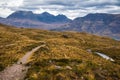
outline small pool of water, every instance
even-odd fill
[[[114,61],[112,58],[102,53],[96,52],[95,53],[103,58],[108,59],[106,60]]]

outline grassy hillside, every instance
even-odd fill
[[[119,80],[120,78],[120,42],[109,38],[104,37],[100,37],[98,36],[85,33],[71,32],[57,32],[49,31],[34,29],[17,28],[4,25],[0,24],[0,71],[1,71],[8,66],[9,66],[17,62],[17,60],[21,58],[25,53],[29,51],[33,48],[39,45],[45,44],[46,46],[39,49],[32,57],[27,66],[31,66],[30,67],[27,74],[26,79],[31,80]],[[95,54],[93,53],[95,52],[101,52],[109,56],[115,60],[115,62],[111,62],[108,60],[102,58]],[[92,53],[91,53],[87,51],[88,49],[92,49]]]

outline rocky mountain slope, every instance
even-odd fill
[[[66,26],[66,25],[63,27],[55,30],[61,31],[68,30],[82,32],[86,32],[99,35],[112,37],[118,39],[120,39],[120,14],[109,14],[101,13],[98,13],[94,14],[89,14],[83,17],[80,17],[75,19],[70,23]]]
[[[16,63],[20,59],[28,52],[32,50],[34,48],[41,45],[45,44],[47,46],[44,46],[36,51],[27,62],[28,62],[25,66],[29,67],[26,76],[24,80],[75,80],[120,80],[120,42],[106,37],[102,37],[85,33],[73,32],[57,32],[37,29],[23,28],[18,28],[1,24],[0,25],[0,71],[3,71],[5,68],[10,66]],[[95,53],[97,52],[102,53],[114,59],[114,61],[108,60],[110,59],[105,59]]]
[[[3,24],[11,25],[19,27],[35,28],[46,29],[48,30],[51,29],[60,27],[70,21],[72,21],[64,15],[59,15],[55,16],[47,12],[46,12],[39,14],[35,14],[31,11],[17,11],[13,13],[6,18],[0,18],[0,23],[5,23]]]
[[[71,21],[72,20],[68,19],[65,15],[60,15],[60,14],[56,16],[53,15],[47,12],[44,12],[40,14],[35,14],[31,11],[17,11],[13,13],[6,18],[9,19],[26,19],[38,21],[46,23],[63,23]]]

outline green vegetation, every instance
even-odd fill
[[[42,30],[34,29],[17,28],[4,25],[0,24],[0,71],[1,71],[8,66],[9,66],[17,62],[25,53],[29,51],[33,48],[40,45],[45,44],[46,44],[46,46],[39,49],[32,57],[30,61],[26,66],[30,66],[30,67],[27,73],[26,78],[28,80],[119,80],[120,78],[120,42],[106,37],[100,37],[98,36],[85,33],[71,32],[58,32]],[[87,51],[87,49],[91,49],[94,53],[95,51],[104,53],[105,54],[111,57],[115,60],[115,62],[111,62],[93,54]]]

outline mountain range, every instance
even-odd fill
[[[53,15],[47,12],[44,12],[40,14],[35,14],[31,11],[17,11],[11,14],[6,18],[0,18],[0,23],[4,23],[5,24],[19,27],[32,28],[48,29],[51,29],[60,27],[65,24],[69,22],[70,21],[72,20],[68,18],[64,15],[60,14],[56,16]]]
[[[19,27],[31,28],[35,28],[51,30],[64,31],[72,31],[85,32],[98,35],[107,36],[117,39],[120,39],[120,14],[115,14],[99,13],[89,14],[83,17],[78,17],[73,20],[72,20],[68,18],[64,15],[60,14],[56,16],[53,15],[47,12],[44,12],[40,14],[36,14],[31,11],[17,11],[13,13],[6,18],[0,18],[0,23],[5,23],[3,24],[11,25]]]
[[[73,20],[73,21],[61,28],[57,28],[53,30],[64,31],[74,31],[83,32],[87,32],[93,34],[105,36],[108,36],[116,39],[120,39],[120,14],[112,14],[100,13],[97,13],[93,14],[89,14],[83,17],[79,17]]]
[[[60,14],[56,16],[53,15],[47,12],[44,12],[40,14],[35,14],[31,11],[17,11],[7,17],[8,19],[12,19],[10,18],[15,19],[30,19],[36,21],[38,21],[46,23],[56,23],[54,22],[59,23],[64,23],[70,21],[70,19],[69,19],[64,15],[61,14],[60,16]]]

